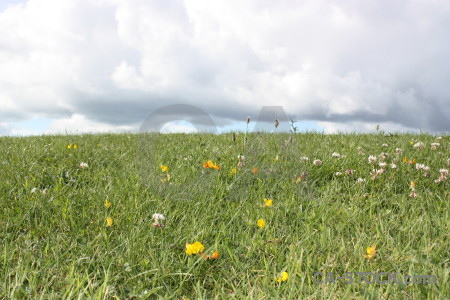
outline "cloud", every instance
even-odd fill
[[[228,1],[172,0],[162,1],[66,0],[30,0],[25,3],[8,6],[0,15],[0,120],[5,128],[13,128],[9,124],[37,117],[52,118],[59,127],[102,128],[106,130],[137,128],[153,110],[172,104],[183,103],[196,106],[209,113],[219,126],[229,125],[250,115],[256,117],[262,106],[282,106],[290,117],[300,120],[317,120],[327,128],[333,124],[334,128],[348,128],[348,124],[359,124],[363,127],[381,123],[400,130],[450,131],[450,90],[447,82],[450,77],[450,43],[448,39],[450,24],[450,3],[444,0],[388,1],[300,1]],[[84,127],[73,121],[81,118],[92,126]]]

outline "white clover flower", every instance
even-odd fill
[[[387,153],[381,153],[379,156],[380,160],[382,161],[386,160],[389,156],[389,154]]]
[[[319,166],[322,164],[322,161],[318,159],[315,159],[313,162],[314,165]]]
[[[345,173],[346,175],[350,175],[354,173],[356,171],[352,169],[346,169]]]
[[[423,164],[416,163],[416,169],[419,170],[423,170],[425,167],[425,165]]]
[[[448,176],[449,172],[447,169],[441,169],[439,170],[442,176]]]
[[[383,142],[382,147],[388,147],[388,144],[386,143],[384,143]]]
[[[310,159],[307,157],[302,157],[301,156],[300,161],[305,162],[303,161],[307,161]]]
[[[79,167],[82,169],[87,169],[89,167],[87,163],[81,162]]]
[[[418,149],[423,149],[425,145],[424,144],[423,142],[418,142],[414,144],[413,147],[413,148]]]
[[[245,156],[243,155],[238,155],[237,158],[241,161],[243,161],[245,158]]]
[[[339,171],[334,174],[337,176],[341,176],[342,174],[342,172],[339,172]]]
[[[362,183],[366,181],[366,180],[362,178],[359,178],[355,181],[358,183]]]
[[[398,155],[399,153],[399,156],[402,152],[402,149],[400,148],[396,148],[396,150],[395,150]]]
[[[442,136],[440,136],[435,139],[440,140],[442,139]]]
[[[368,158],[368,162],[372,164],[375,163],[377,158],[375,157],[377,156],[370,155]]]
[[[430,167],[428,166],[426,166],[422,169],[427,172],[430,171]]]
[[[385,168],[387,165],[388,164],[384,162],[380,162],[379,165],[381,168]]]
[[[390,166],[392,169],[396,169],[397,167],[398,166],[394,163],[391,163]]]
[[[152,215],[152,218],[156,221],[165,220],[165,216],[163,214],[155,213]]]
[[[431,148],[432,150],[436,150],[440,145],[440,143],[431,143]]]
[[[39,190],[35,187],[33,189],[32,187],[31,193],[35,193]]]
[[[340,158],[341,156],[339,153],[335,152],[333,152],[332,155],[333,158]]]

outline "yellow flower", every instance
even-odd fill
[[[415,187],[415,182],[413,181],[411,181],[410,187],[413,188]]]
[[[281,276],[279,278],[278,276],[276,280],[278,283],[281,282],[287,281],[289,276],[287,272],[283,272],[279,275]]]
[[[201,253],[204,251],[204,247],[200,242],[196,242],[192,244],[186,243],[186,254],[189,255]]]
[[[368,253],[364,256],[368,259],[372,259],[376,254],[376,246],[371,246],[373,247],[369,247],[366,249],[366,253]]]
[[[112,226],[113,222],[113,221],[111,217],[107,217],[106,219],[107,225],[106,226],[108,227]]]
[[[107,209],[108,208],[111,206],[111,203],[107,200],[106,199],[104,205]]]
[[[268,207],[272,206],[272,199],[264,199],[262,200],[266,203],[262,206],[264,207]]]
[[[75,144],[73,145],[74,149],[77,149],[77,145]]]
[[[259,219],[257,222],[257,226],[262,229],[264,229],[266,225],[265,221],[263,219]]]
[[[77,145],[75,144],[70,144],[66,147],[69,149],[71,149],[73,147],[75,149],[77,149]]]
[[[407,163],[408,161],[406,157],[403,158],[403,163]]]
[[[163,172],[167,172],[169,167],[165,165],[160,165],[160,167],[162,171]]]
[[[67,147],[69,150],[72,146],[72,144],[69,144]]]
[[[257,174],[258,170],[255,166],[252,171],[254,174]]]
[[[415,143],[412,141],[410,141],[410,145],[413,145]]]
[[[229,175],[232,175],[237,173],[237,169],[233,168],[230,172]]]

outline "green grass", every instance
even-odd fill
[[[435,184],[442,168],[449,169],[449,136],[439,141],[432,135],[351,135],[297,134],[285,147],[289,134],[248,134],[243,151],[244,136],[241,132],[234,142],[229,135],[136,135],[129,134],[107,135],[50,136],[20,138],[0,137],[0,246],[0,298],[58,299],[63,298],[111,299],[172,297],[190,299],[209,298],[282,298],[286,299],[307,298],[411,298],[450,299],[449,283],[449,179]],[[348,272],[398,272],[402,275],[436,275],[437,284],[347,284],[342,280],[326,284],[316,284],[312,276],[317,272],[332,272],[336,277]],[[205,246],[205,255],[218,250],[221,256],[216,260],[205,260],[198,255],[186,256],[184,244],[199,241]],[[375,166],[368,163],[368,156],[389,153],[387,171],[372,181],[370,173]],[[401,162],[404,156],[431,167],[429,178],[411,164]],[[166,218],[161,228],[153,228],[152,213],[162,213]],[[378,248],[374,260],[365,258],[366,248],[374,245]],[[221,166],[220,170],[204,169],[203,164],[209,159]],[[284,270],[290,275],[287,281],[277,284],[275,279]],[[411,180],[416,183],[417,198],[409,198]],[[245,154],[245,166],[237,168],[238,154]],[[169,167],[170,181],[162,182],[168,176],[160,168],[161,163]],[[425,143],[425,149],[413,149],[411,141]],[[260,229],[255,225],[260,217],[266,221],[266,228]],[[273,200],[273,207],[262,207],[264,197]],[[440,142],[438,150],[431,150],[431,142]],[[389,164],[398,158],[397,169],[390,169]],[[322,166],[313,166],[313,159],[322,159]],[[106,226],[106,217],[114,219],[111,227]],[[297,183],[292,182],[302,173],[305,177]],[[89,169],[79,168],[81,162],[88,163]],[[346,157],[331,158],[334,151]],[[68,149],[67,144],[77,144],[77,149]],[[366,179],[365,183],[355,183],[358,177]],[[346,169],[354,169],[354,174],[345,175]],[[111,201],[111,208],[104,207],[105,200]],[[396,157],[396,147],[404,151]],[[300,161],[303,156],[309,157],[309,161]],[[229,174],[234,167],[237,174]]]

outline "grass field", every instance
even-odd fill
[[[273,299],[357,298],[382,299],[449,299],[450,180],[443,169],[449,169],[450,137],[439,138],[430,135],[384,134],[361,135],[351,134],[326,135],[318,133],[294,134],[240,134],[233,140],[231,134],[174,134],[162,135],[124,134],[28,137],[24,138],[0,137],[0,236],[1,244],[0,275],[0,298],[59,299],[64,298],[123,299],[137,298],[222,299],[232,298]],[[357,275],[352,276],[353,282],[336,279],[348,272],[398,272],[397,282],[377,283],[358,282]],[[434,275],[437,283],[403,283],[405,275]],[[151,217],[157,212],[165,217],[156,221]],[[330,275],[313,277],[318,272]]]

